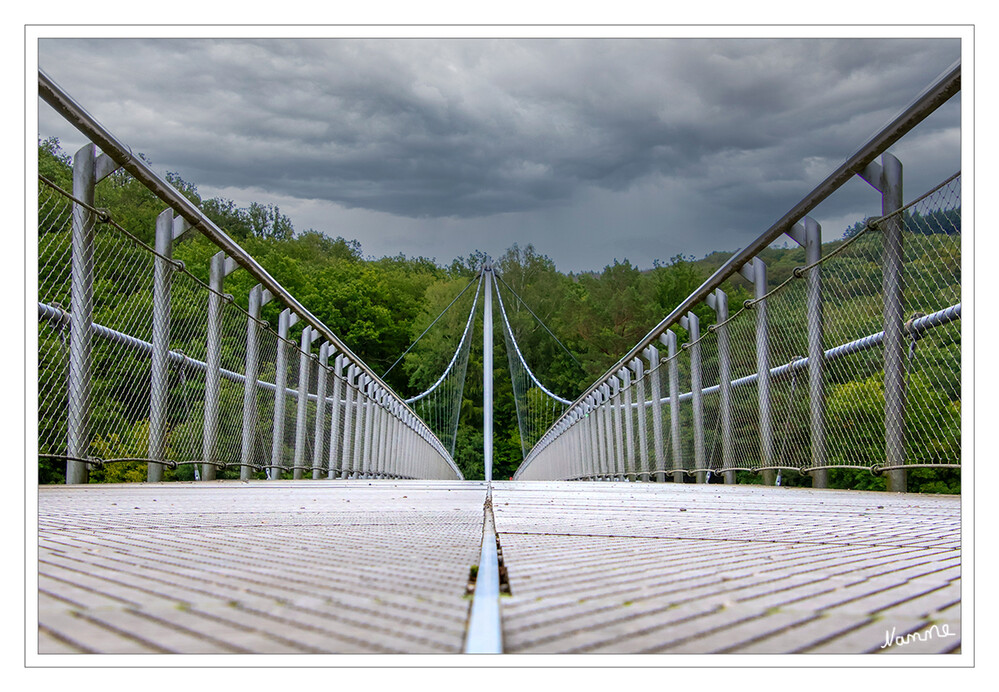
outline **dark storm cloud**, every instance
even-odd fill
[[[341,40],[63,40],[40,40],[39,65],[121,137],[147,153],[158,167],[177,171],[200,186],[261,189],[287,198],[330,201],[342,207],[416,219],[473,218],[565,208],[598,191],[625,194],[659,180],[693,208],[674,211],[674,218],[714,216],[719,227],[753,228],[757,234],[827,174],[961,53],[957,39],[823,39]],[[945,116],[923,126],[925,138],[960,124],[957,107]],[[40,131],[53,119],[42,110]]]

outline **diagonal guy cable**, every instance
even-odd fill
[[[382,375],[383,379],[425,335],[444,315],[464,293],[481,275],[480,271],[469,283],[434,320],[424,331],[399,357]]]
[[[570,357],[578,365],[582,368],[581,364],[578,360],[546,325],[533,311],[519,295],[503,280],[502,276],[496,273],[496,278],[503,283],[511,293],[528,311],[535,319]]]

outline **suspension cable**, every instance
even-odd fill
[[[424,398],[435,390],[444,380],[451,370],[458,358],[470,333],[477,304],[479,293],[479,287],[477,287],[467,322],[462,337],[450,362],[438,380],[425,391],[411,398],[405,400],[405,403],[411,404]],[[482,276],[481,271],[478,276],[481,287]]]
[[[582,368],[582,364],[577,359],[537,315],[531,309],[527,304],[498,273],[495,273],[497,279],[503,283],[511,293],[525,308],[546,331],[574,362]]]
[[[426,334],[444,315],[464,293],[477,279],[481,277],[481,269],[479,274],[470,281],[465,287],[424,331],[399,357],[382,375],[382,380],[395,367]]]
[[[498,287],[497,285],[495,288],[503,321],[507,331],[509,334],[517,356],[530,378],[541,391],[551,398],[565,405],[571,405],[572,402],[553,393],[541,383],[528,366],[521,352],[511,329]]]

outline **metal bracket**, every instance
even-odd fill
[[[671,329],[667,329],[664,333],[659,336],[659,340],[663,345],[667,347],[667,354],[672,356],[676,348],[676,334]],[[685,317],[680,319],[686,319]]]
[[[179,241],[183,235],[184,235],[194,228],[187,219],[181,216],[175,216],[172,225],[172,237],[174,242]]]
[[[99,182],[120,168],[121,166],[106,154],[102,153],[96,157],[95,161],[94,182]]]
[[[644,365],[640,358],[634,358],[630,363],[629,361],[628,367],[634,372],[637,379],[641,379],[644,373]]]
[[[800,246],[803,247],[806,245],[806,230],[804,225],[800,221],[791,227],[785,234],[787,236]]]
[[[739,269],[740,274],[751,283],[755,283],[756,267],[756,263],[759,259],[754,257],[751,261],[745,263]]]
[[[873,161],[857,174],[859,176],[879,192],[883,192],[883,167],[875,161]]]

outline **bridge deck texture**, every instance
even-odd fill
[[[509,653],[941,653],[960,650],[960,498],[952,497],[716,485],[494,482],[492,508],[512,595],[502,597],[504,650]],[[470,604],[465,594],[470,567],[478,561],[486,490],[483,482],[347,481],[216,482],[43,487],[39,489],[39,653],[460,653]],[[899,636],[923,632],[922,640],[881,649],[892,629]]]

